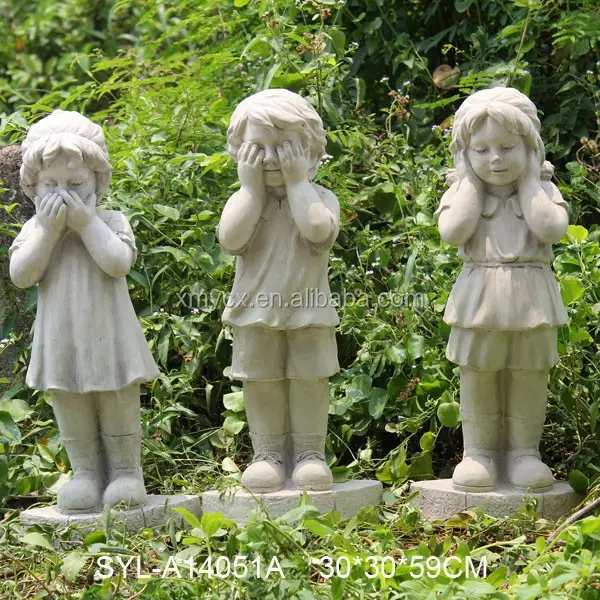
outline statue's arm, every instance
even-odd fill
[[[329,248],[334,242],[339,231],[340,219],[340,213],[339,204],[335,195],[331,191],[305,180],[292,185],[288,185],[287,190],[291,213],[302,237],[317,248]]]
[[[482,211],[482,199],[476,187],[466,179],[452,184],[443,196],[440,205],[433,216],[437,220],[441,238],[447,243],[454,246],[461,246],[473,235]]]
[[[52,252],[61,236],[61,231],[44,228],[39,224],[36,215],[26,222],[12,244],[8,252],[9,260],[9,271],[11,280],[16,287],[24,289],[37,284],[42,278],[48,266]]]
[[[93,260],[106,274],[114,278],[123,277],[129,272],[136,259],[135,241],[129,224],[123,213],[113,213],[107,222],[98,215],[90,220],[89,224],[79,232],[80,237]]]
[[[251,240],[256,229],[261,215],[264,198],[258,196],[243,188],[231,195],[224,207],[216,233],[221,247],[223,251],[233,255],[240,254],[244,251]]]
[[[561,239],[566,233],[568,226],[568,207],[557,187],[551,181],[533,181],[529,180],[520,188],[519,193],[521,197],[520,202],[524,218],[530,231],[543,243],[552,243]]]

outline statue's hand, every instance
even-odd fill
[[[304,146],[298,141],[285,141],[282,145],[277,147],[277,152],[283,179],[287,185],[292,185],[308,180],[308,172],[310,164],[310,153],[308,148]]]
[[[89,224],[96,214],[96,194],[90,194],[84,203],[77,193],[73,191],[62,190],[61,195],[67,206],[67,214],[66,223],[69,228],[79,233]]]
[[[252,194],[263,194],[265,188],[263,167],[264,151],[257,144],[250,142],[244,142],[238,152],[237,161],[238,159],[238,175],[241,186]]]
[[[542,166],[540,163],[537,151],[533,150],[529,150],[528,156],[526,165],[517,182],[518,189],[520,188],[525,184],[540,184],[542,176]]]
[[[466,153],[464,150],[460,150],[455,156],[456,174],[460,183],[466,181],[469,183],[479,191],[483,191],[484,185],[483,181],[478,177],[474,171]]]
[[[41,199],[38,195],[34,199],[34,203],[36,210],[37,219],[42,228],[51,233],[58,235],[65,229],[66,219],[66,207],[60,194],[56,193],[48,193]]]

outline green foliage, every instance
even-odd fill
[[[553,524],[535,517],[535,503],[524,504],[511,518],[494,519],[475,511],[464,511],[443,522],[424,521],[416,509],[392,496],[387,507],[361,509],[356,516],[342,523],[337,512],[322,515],[306,501],[277,519],[257,510],[250,514],[246,524],[240,527],[219,513],[207,513],[199,517],[179,508],[160,533],[144,528],[128,534],[109,510],[96,531],[77,532],[77,528],[55,529],[40,524],[22,533],[14,517],[0,522],[0,538],[4,575],[0,583],[0,595],[18,600],[38,592],[41,597],[80,598],[146,598],[170,600],[191,598],[332,598],[484,598],[513,599],[565,597],[584,600],[597,598],[600,518],[591,516],[564,529],[552,543],[545,542]],[[186,528],[176,522],[182,518]]]
[[[93,23],[81,2],[24,2],[15,9],[1,62],[0,99],[10,113],[1,117],[0,135],[6,142],[21,140],[29,123],[56,106],[83,111],[104,125],[115,175],[107,205],[124,211],[133,225],[140,253],[128,280],[130,293],[151,348],[163,374],[143,393],[144,467],[151,492],[196,492],[214,484],[224,488],[238,480],[249,452],[241,390],[229,381],[230,339],[220,322],[224,294],[231,288],[234,260],[220,251],[214,233],[223,204],[237,185],[235,167],[224,149],[229,114],[242,97],[265,87],[283,86],[305,94],[322,113],[328,130],[328,155],[316,179],[339,195],[343,216],[342,229],[330,261],[331,290],[341,298],[338,344],[341,372],[330,380],[330,428],[326,451],[337,481],[374,474],[387,485],[390,505],[403,493],[407,480],[448,475],[462,452],[457,416],[458,374],[444,354],[449,332],[441,314],[460,265],[454,249],[441,242],[432,216],[445,187],[442,179],[449,162],[449,117],[466,92],[495,83],[509,83],[527,91],[542,110],[549,155],[557,164],[557,178],[575,223],[556,249],[555,268],[571,321],[560,333],[561,364],[551,372],[548,420],[541,451],[561,476],[578,469],[586,479],[570,477],[580,489],[593,487],[600,473],[598,433],[599,240],[598,61],[597,11],[587,2],[399,1],[206,1],[94,3]],[[331,547],[351,555],[397,551],[393,537],[428,555],[448,556],[458,543],[441,525],[434,530],[405,507],[387,529],[368,516],[342,527],[333,519],[295,512],[295,520],[273,522],[258,517],[242,532],[217,517],[159,540],[103,534],[110,547],[144,548],[162,565],[168,551],[250,553],[255,550],[285,556],[296,582],[306,581],[307,555]],[[484,587],[425,579],[418,585],[403,571],[384,589],[424,594],[446,584],[449,596],[497,594],[507,580],[526,599],[525,584],[581,597],[594,577],[595,520],[570,527],[559,547],[543,550],[528,531],[526,542],[520,541],[520,520],[499,523],[466,514],[446,526],[469,538],[461,556],[472,556],[496,534],[513,541],[485,549],[494,569]],[[25,349],[15,370],[14,386],[0,401],[0,504],[16,508],[52,496],[69,471],[45,394],[31,393],[21,384],[29,353]],[[371,582],[354,566],[351,579],[331,583],[332,598],[357,590],[379,594],[386,578]],[[89,539],[67,562],[53,554],[50,572],[76,580],[93,544]],[[161,582],[153,582],[143,594],[160,598],[193,596],[201,584],[181,583],[176,597]],[[273,597],[311,597],[278,580]],[[21,336],[1,314],[2,336],[12,343]],[[3,233],[16,234],[9,207],[0,225]],[[212,592],[228,597],[233,582],[217,581]],[[435,73],[441,63],[460,68],[444,80]],[[266,582],[252,580],[253,597],[267,592]],[[35,78],[15,40],[25,40]],[[98,598],[111,587],[105,581],[85,597]],[[315,577],[314,589],[322,592],[326,585]],[[27,538],[38,549],[39,536]]]

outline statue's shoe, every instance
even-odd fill
[[[61,487],[57,496],[57,503],[60,511],[66,514],[73,513],[79,513],[98,512],[100,505],[102,483],[95,471],[78,471],[72,479]]]
[[[133,508],[146,504],[147,500],[141,465],[141,432],[117,436],[102,435],[103,446],[106,457],[108,484],[104,492],[103,499],[104,505],[113,506],[123,503],[126,507]]]
[[[103,499],[103,504],[111,507],[122,504],[129,508],[133,508],[147,504],[147,496],[141,470],[136,468],[129,468],[113,472],[111,480],[104,492]]]
[[[254,493],[267,493],[279,491],[283,486],[285,482],[285,470],[282,456],[279,452],[265,451],[257,453],[254,457],[252,462],[246,469],[242,475],[241,484]]]
[[[474,454],[465,457],[456,467],[453,474],[452,480],[454,488],[460,491],[469,492],[487,492],[493,490],[498,478],[497,468],[494,459],[484,454]]]
[[[324,455],[320,452],[311,450],[300,452],[295,458],[296,465],[292,475],[292,480],[295,486],[299,490],[326,491],[331,489],[333,485],[333,478],[332,473],[326,463]]]
[[[534,492],[544,492],[549,491],[553,488],[554,479],[550,468],[541,461],[537,453],[523,454],[523,450],[517,451],[507,452],[506,459],[506,467],[508,480],[512,486],[520,490],[530,490]]]

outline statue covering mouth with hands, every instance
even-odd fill
[[[36,213],[22,228],[9,250],[11,280],[19,289],[38,285],[39,291],[31,358],[25,381],[30,388],[49,392],[61,439],[66,449],[73,471],[73,478],[58,491],[58,508],[64,514],[97,512],[104,505],[142,506],[147,500],[141,466],[140,383],[153,380],[159,373],[145,339],[130,299],[125,277],[135,262],[137,254],[134,236],[127,219],[121,212],[101,209],[96,205],[109,187],[111,168],[102,128],[77,112],[56,110],[31,127],[22,146],[21,184],[25,193],[34,201]]]
[[[312,182],[325,150],[326,138],[321,119],[309,102],[297,94],[283,89],[271,89],[254,94],[241,102],[232,115],[227,137],[229,151],[237,161],[240,189],[231,196],[224,207],[217,232],[221,248],[226,252],[237,256],[234,285],[222,318],[232,331],[233,341],[232,377],[242,381],[246,412],[254,453],[253,461],[242,475],[242,484],[254,493],[276,492],[284,486],[290,465],[292,482],[297,489],[322,491],[332,489],[332,474],[324,458],[329,406],[328,378],[339,370],[335,332],[339,319],[331,303],[327,275],[329,251],[338,234],[340,218],[339,202],[332,192]],[[313,298],[327,299],[315,304]]]

